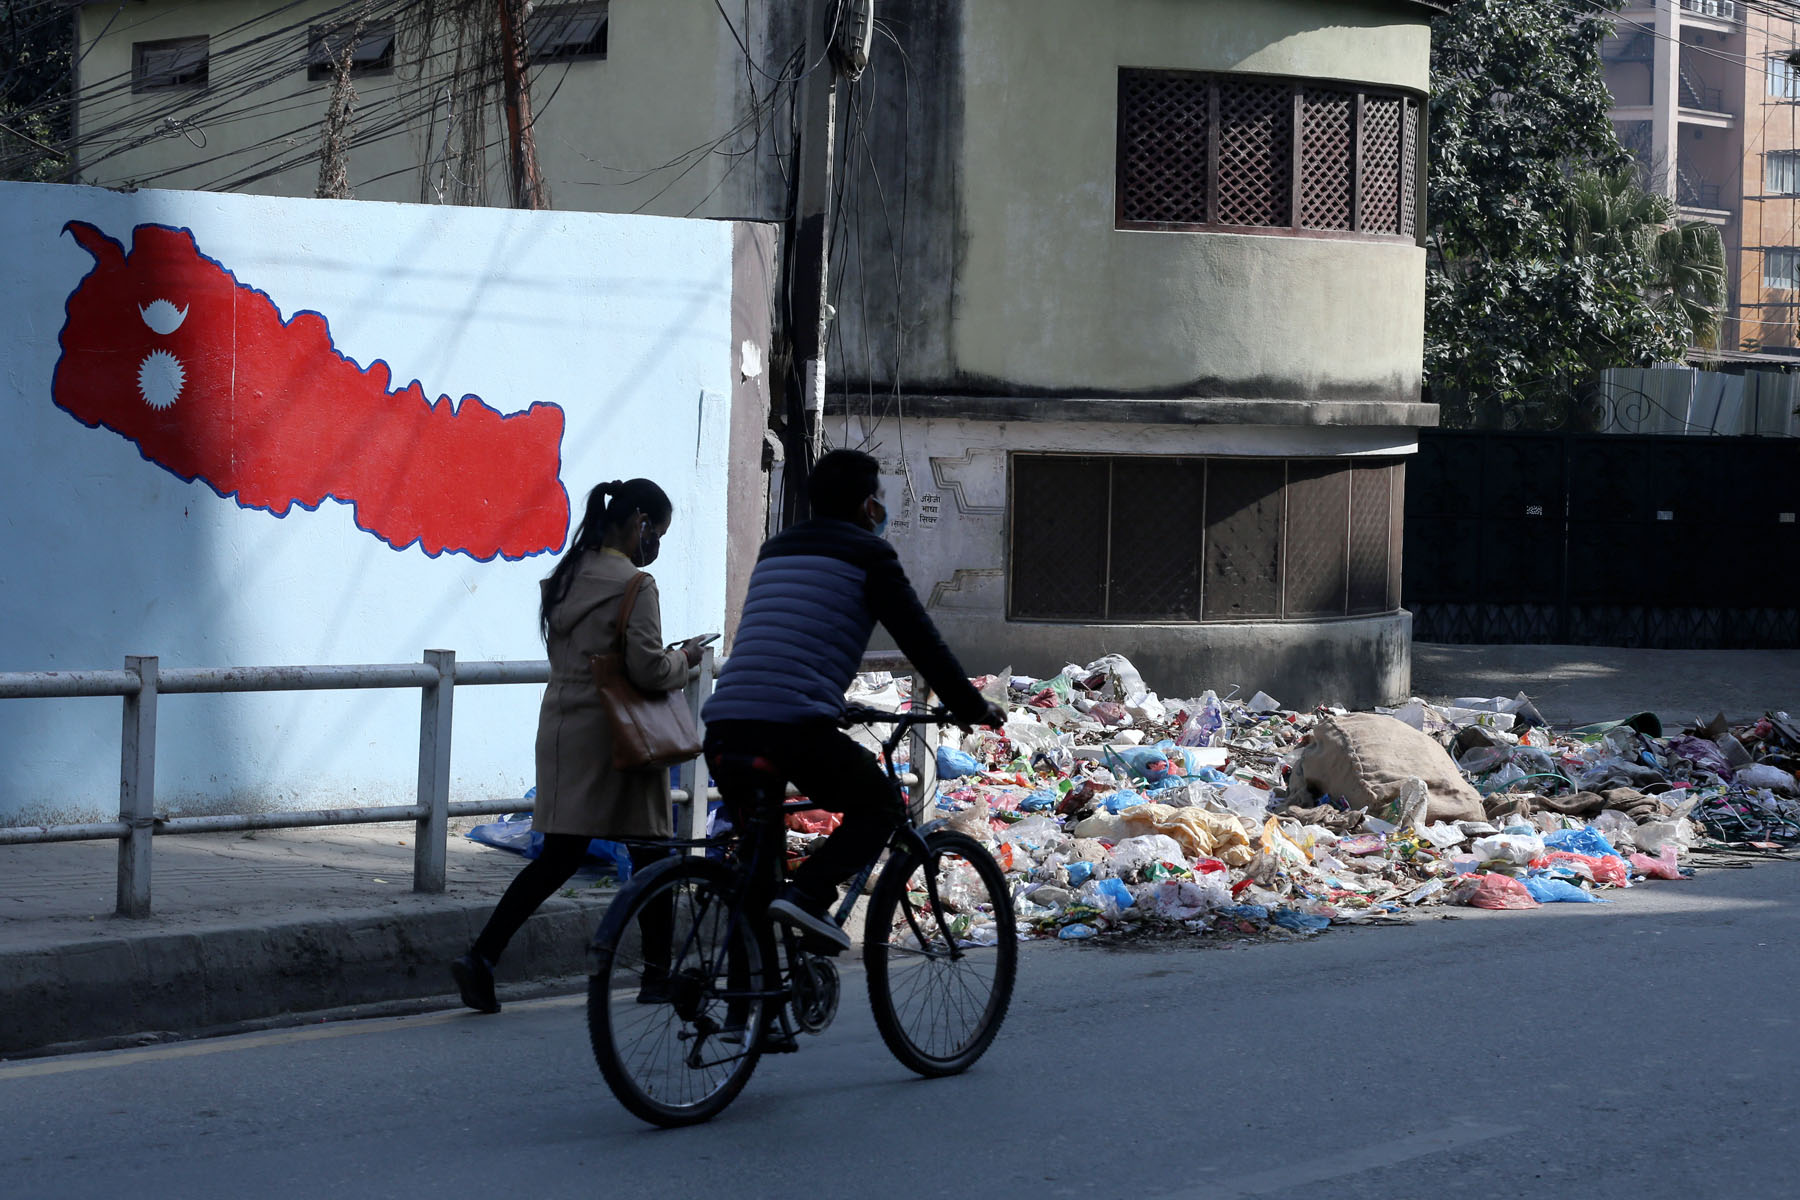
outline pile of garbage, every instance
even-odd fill
[[[937,816],[988,845],[1008,874],[1022,933],[1074,940],[1124,933],[1187,932],[1238,937],[1310,934],[1334,924],[1403,920],[1421,907],[1445,905],[1521,910],[1555,902],[1608,903],[1607,892],[1648,880],[1683,880],[1694,848],[1723,845],[1767,849],[1800,845],[1800,726],[1779,713],[1738,729],[1719,721],[1666,736],[1652,713],[1553,734],[1527,698],[1464,699],[1442,708],[1415,699],[1399,709],[1289,711],[1268,695],[1160,700],[1125,657],[1111,655],[1042,680],[1002,673],[975,682],[1009,713],[1004,728],[939,734]],[[853,685],[851,700],[892,708],[908,703],[907,680],[866,674]],[[794,829],[789,851],[802,856],[821,831]]]

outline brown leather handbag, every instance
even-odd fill
[[[664,768],[696,759],[703,749],[682,688],[660,693],[642,690],[630,680],[626,667],[625,654],[626,629],[639,592],[648,575],[640,572],[630,583],[621,602],[612,652],[589,656],[589,666],[611,729],[613,766],[622,771]]]

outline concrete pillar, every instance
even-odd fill
[[[1680,92],[1680,38],[1679,0],[1655,0],[1654,45],[1651,100],[1653,115],[1650,153],[1652,189],[1678,200],[1678,148]]]

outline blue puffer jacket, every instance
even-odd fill
[[[844,694],[859,666],[876,622],[880,622],[930,685],[960,719],[977,720],[985,713],[985,702],[943,642],[908,581],[893,548],[885,540],[849,522],[819,518],[785,530],[765,543],[753,572],[735,642],[703,714],[706,723],[746,720],[788,724],[836,719],[844,709]]]

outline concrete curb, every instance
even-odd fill
[[[426,900],[409,910],[371,909],[289,921],[248,923],[177,932],[154,930],[74,943],[0,952],[0,1056],[52,1045],[159,1031],[189,1032],[280,1015],[442,995],[450,988],[447,961],[465,951],[494,906],[491,898],[467,901]],[[608,900],[555,898],[547,902],[516,936],[499,971],[502,984],[583,974],[587,946]]]

